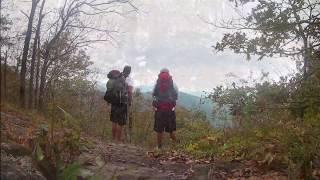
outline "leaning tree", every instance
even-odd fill
[[[33,46],[33,50],[30,69],[29,94],[29,105],[32,106],[34,99],[39,108],[43,108],[46,95],[46,89],[48,81],[48,74],[50,69],[54,69],[55,64],[56,65],[60,63],[56,63],[62,60],[68,60],[66,57],[78,50],[87,48],[93,43],[114,41],[114,34],[118,32],[118,28],[109,22],[116,16],[122,16],[133,11],[137,11],[137,7],[133,4],[132,0],[63,0],[58,8],[48,9],[48,7],[44,8],[45,0],[42,0],[39,12],[38,19]],[[21,78],[21,86],[20,90],[21,100],[21,104],[25,105],[25,90],[26,84],[24,80],[26,79],[26,65],[25,61],[27,57],[28,46],[31,38],[31,33],[27,33],[22,59]],[[38,4],[41,0],[33,0],[33,1],[29,18],[28,31],[32,25],[31,17],[33,17]],[[57,47],[66,34],[68,34],[68,43],[63,50],[58,51]]]

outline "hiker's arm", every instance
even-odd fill
[[[173,91],[174,95],[173,93],[174,98],[173,107],[172,106],[172,111],[175,111],[176,107],[176,102],[178,98],[178,91],[179,93],[177,85],[174,83],[173,86]]]
[[[173,84],[176,101],[178,98],[179,91],[177,85],[175,83]]]
[[[158,85],[154,85],[153,91],[152,92],[152,96],[155,97],[157,96],[157,90],[156,86]]]
[[[132,104],[133,94],[133,88],[134,90],[133,85],[133,80],[129,77],[128,76],[125,80],[126,86],[127,86],[128,100],[128,104],[130,105]]]
[[[152,97],[153,99],[152,104],[154,111],[157,111],[157,97],[156,99],[157,93],[157,86],[156,88],[157,84],[155,84],[152,92]]]

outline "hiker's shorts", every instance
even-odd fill
[[[127,105],[125,104],[121,104],[119,105],[111,105],[111,113],[110,120],[113,122],[118,124],[122,126],[126,124],[127,118]]]
[[[154,131],[155,131],[159,133],[166,132],[170,133],[174,131],[176,131],[176,116],[175,111],[157,111],[155,112],[155,116]]]

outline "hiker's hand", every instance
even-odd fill
[[[173,106],[172,111],[175,111],[175,107],[174,108]]]
[[[157,111],[157,108],[156,107],[152,108],[155,110],[153,111]]]

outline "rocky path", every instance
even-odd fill
[[[29,137],[30,129],[34,127],[28,118],[19,117],[10,113],[1,112],[1,180],[20,180],[24,179],[29,180],[44,180],[45,178],[38,169],[34,167],[31,156],[31,151],[26,144],[27,140],[25,137]]]
[[[134,180],[146,179],[163,180],[178,180],[187,179],[198,180],[233,179],[250,179],[254,180],[267,179],[287,179],[284,172],[275,171],[269,170],[265,172],[255,167],[256,165],[249,161],[247,162],[230,162],[202,160],[193,160],[186,155],[180,154],[176,152],[157,152],[147,151],[141,148],[127,144],[104,143],[100,141],[96,141],[97,146],[96,147],[81,154],[78,160],[82,165],[84,172],[90,175],[95,175],[98,177],[104,177],[101,179]]]
[[[149,151],[140,147],[128,144],[117,144],[100,140],[96,138],[83,136],[83,138],[88,139],[93,145],[83,150],[76,160],[81,166],[80,174],[78,179],[89,179],[89,177],[96,177],[96,179],[117,180],[140,180],[144,179],[159,180],[171,180],[193,179],[197,180],[216,179],[287,179],[285,173],[283,172],[269,170],[265,171],[258,169],[255,163],[250,161],[244,162],[225,162],[214,160],[195,160],[186,155],[173,151],[169,152]],[[28,142],[23,138],[29,136],[30,130],[34,125],[27,119],[8,113],[1,113],[1,179],[45,179],[32,163],[30,152],[23,143]],[[8,136],[11,137],[9,142]]]
[[[79,157],[78,161],[82,165],[84,174],[83,175],[85,178],[85,172],[89,175],[95,175],[98,177],[103,177],[103,179],[131,179],[129,180],[142,179],[188,179],[190,176],[191,165],[183,163],[169,162],[162,161],[155,157],[151,157],[153,153],[149,153],[141,148],[132,145],[126,144],[103,143],[95,141],[96,145],[94,149],[90,149],[86,152],[83,152]]]

